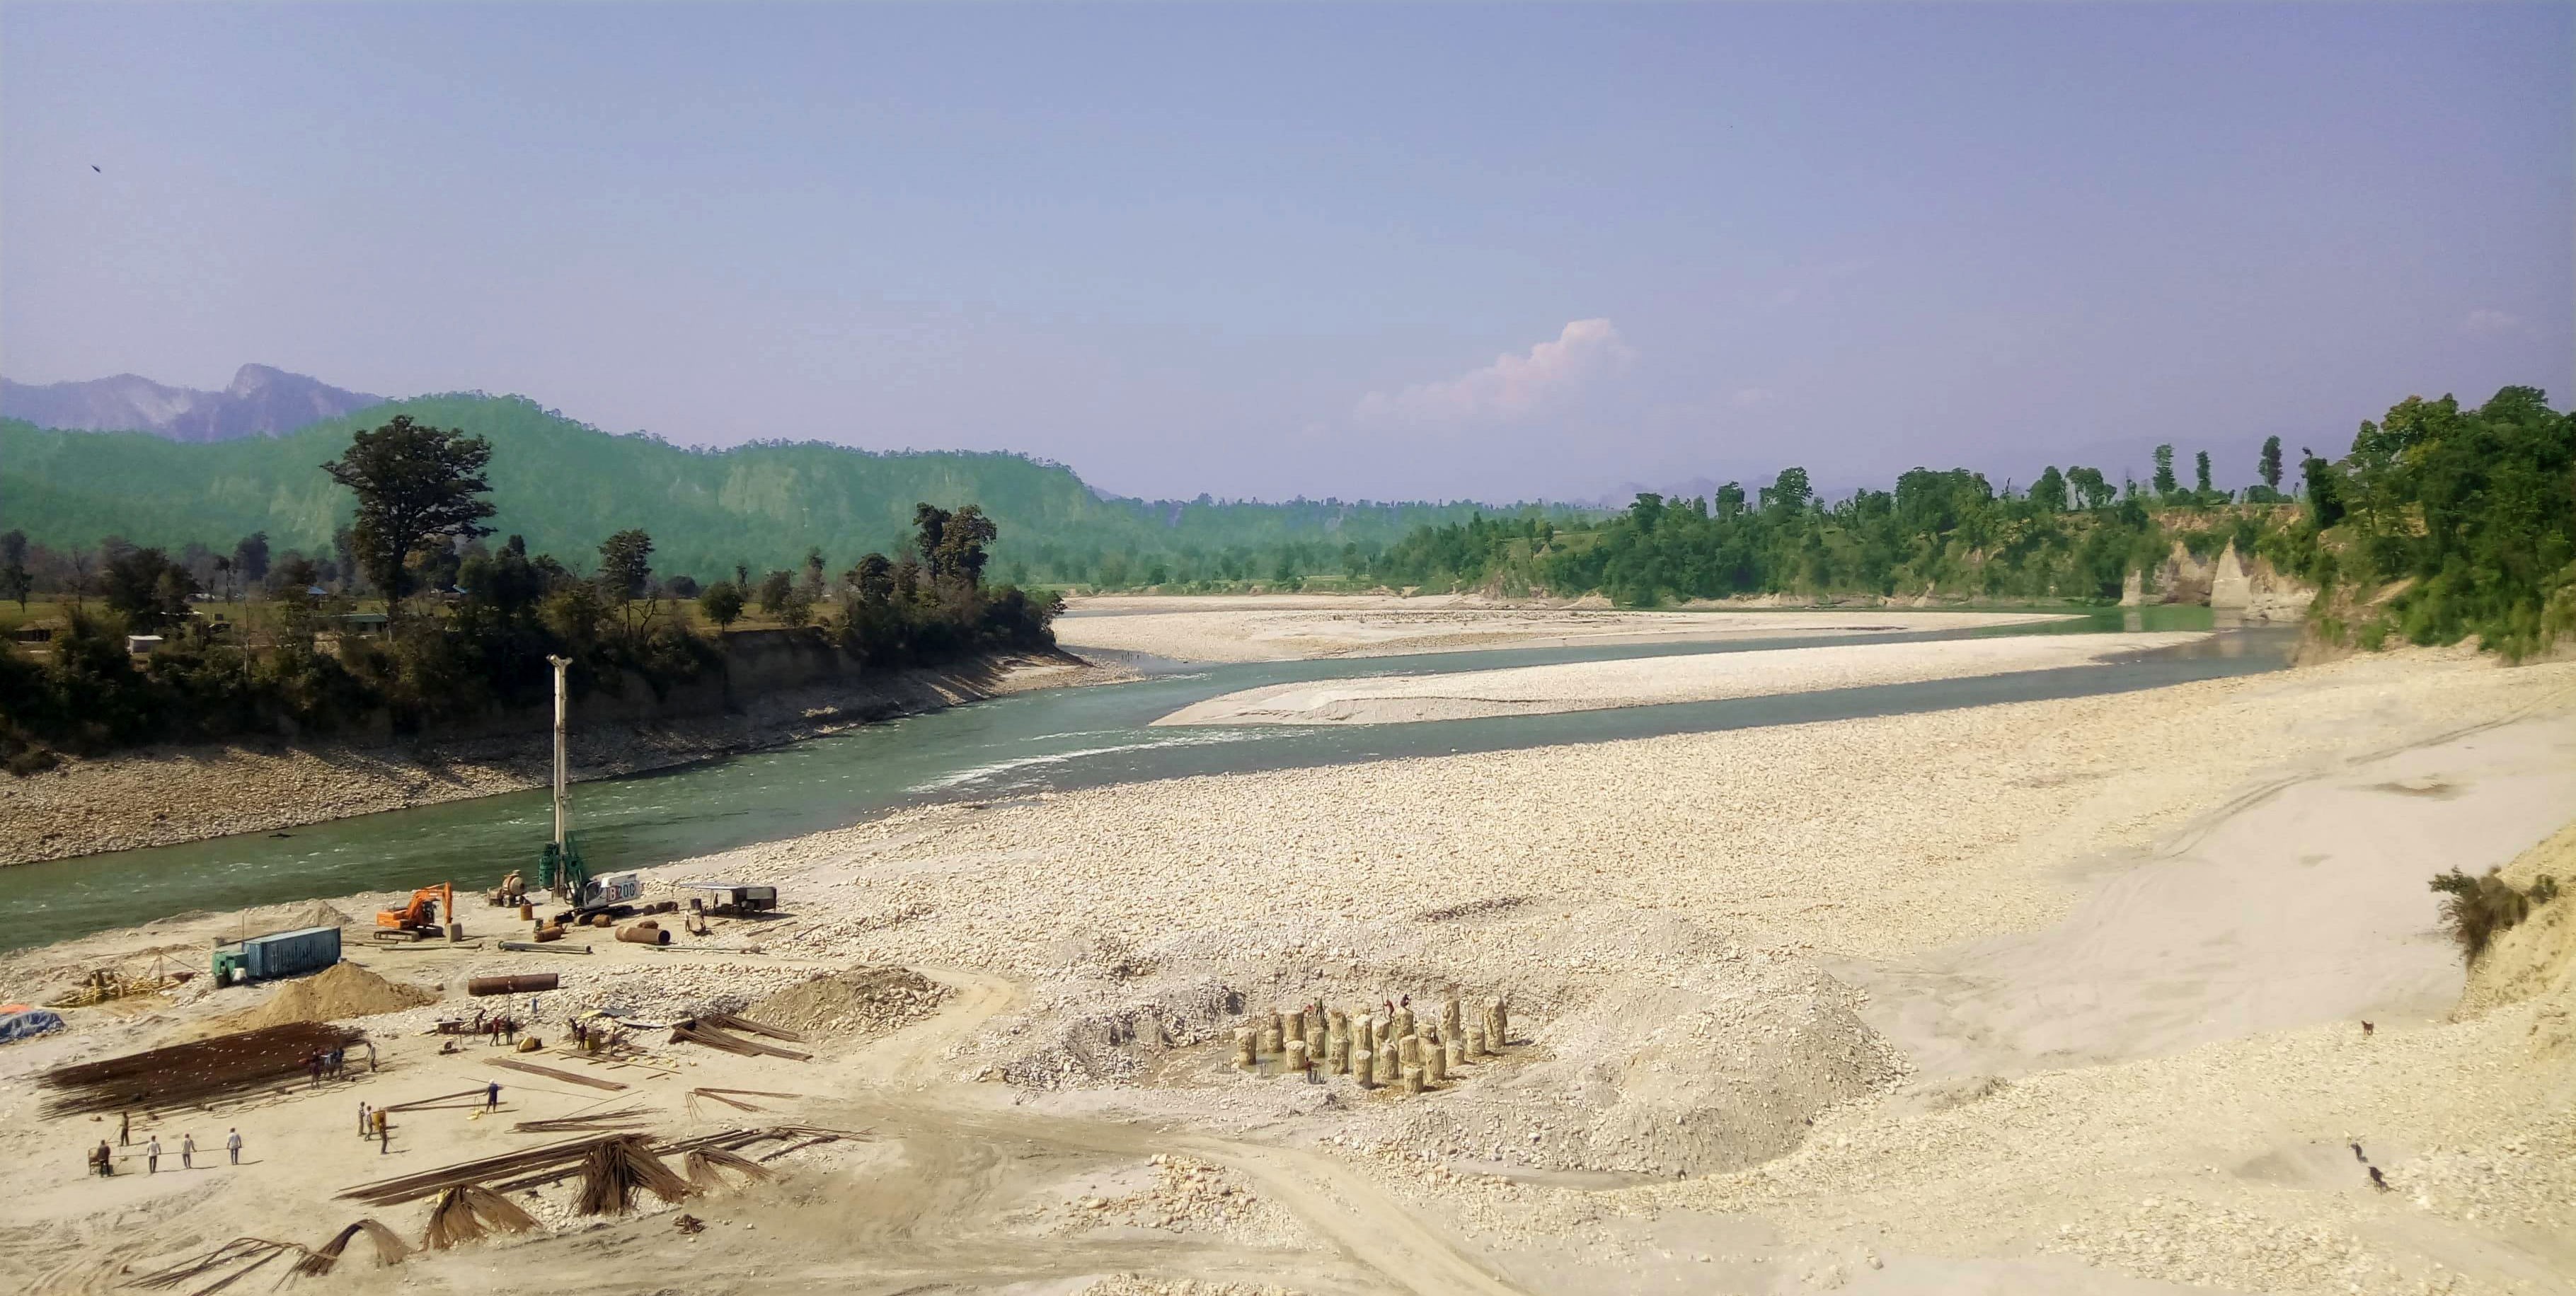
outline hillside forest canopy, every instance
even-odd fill
[[[353,542],[351,496],[312,466],[339,455],[355,435],[401,419],[462,432],[491,445],[488,500],[534,551],[587,554],[614,533],[649,519],[659,577],[705,584],[741,568],[794,570],[817,547],[837,562],[868,551],[892,554],[909,545],[915,504],[974,505],[1001,530],[991,549],[991,572],[1005,584],[1208,590],[1361,580],[1384,550],[1416,527],[1467,520],[1479,505],[1299,499],[1276,503],[1124,499],[1099,493],[1067,468],[1001,452],[872,452],[816,442],[768,441],[721,450],[689,450],[643,435],[610,435],[519,398],[464,394],[404,400],[279,436],[185,445],[145,433],[63,432],[0,419],[0,530],[17,529],[48,556],[94,551],[110,537],[185,555],[203,585],[220,584],[211,560],[246,535],[313,557],[331,588],[367,581]],[[1545,512],[1568,520],[1602,513],[1559,507]],[[70,575],[38,562],[40,581]]]
[[[2443,645],[2476,635],[2486,647],[2520,658],[2576,633],[2576,417],[2550,409],[2540,389],[2508,386],[2481,407],[2411,397],[2359,429],[2346,453],[2331,460],[2302,446],[2295,480],[2285,492],[2286,455],[2278,437],[2266,442],[2254,467],[2258,482],[2238,493],[2214,488],[2209,455],[2195,454],[2191,485],[2179,479],[2173,446],[2158,446],[2151,481],[2113,484],[2094,467],[2047,468],[2025,491],[1997,490],[1984,475],[1964,468],[1909,470],[1888,490],[1863,489],[1831,503],[1816,497],[1804,468],[1788,468],[1753,493],[1731,482],[1704,499],[1641,494],[1628,509],[1592,523],[1504,513],[1418,529],[1389,550],[1377,573],[1392,585],[1567,597],[1598,592],[1625,606],[1770,595],[1822,600],[1922,595],[1989,602],[2112,602],[2132,573],[2153,570],[2177,545],[2204,561],[2233,543],[2241,558],[2322,590],[2312,615],[2320,638],[2374,648],[2393,640]]]
[[[611,534],[586,572],[511,535],[494,545],[486,473],[496,454],[484,439],[403,416],[353,434],[340,455],[315,470],[354,496],[337,582],[327,584],[322,562],[253,533],[203,565],[160,548],[113,540],[82,556],[60,624],[36,655],[13,642],[0,651],[0,755],[20,775],[51,766],[57,751],[92,753],[154,741],[327,731],[378,721],[408,733],[544,703],[552,691],[551,657],[568,657],[574,694],[642,688],[663,699],[672,688],[725,676],[722,629],[756,601],[776,625],[869,669],[936,664],[994,651],[1049,649],[1060,598],[984,579],[999,528],[975,506],[915,505],[912,530],[894,556],[871,551],[834,577],[814,550],[798,571],[740,572],[707,585],[654,578],[654,537],[638,526]],[[28,599],[35,546],[14,529],[0,539],[0,595]],[[238,622],[201,615],[201,565],[220,578],[226,600],[242,599]],[[719,629],[710,636],[683,609],[684,598]],[[360,587],[376,590],[381,613],[361,610]],[[146,636],[147,653],[130,652],[128,635]]]

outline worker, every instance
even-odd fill
[[[157,1162],[161,1152],[160,1143],[157,1134],[153,1134],[146,1146],[147,1174],[157,1174]]]
[[[371,1131],[370,1110],[370,1104],[362,1099],[358,1109],[358,1131],[362,1139],[369,1136]]]
[[[376,1109],[372,1114],[374,1131],[380,1146],[380,1156],[388,1151],[389,1141],[389,1123],[386,1111],[382,1109]]]
[[[120,1121],[118,1141],[118,1146],[130,1146],[131,1118],[130,1110],[120,1112]]]
[[[518,1029],[518,1023],[514,1017],[504,1017],[502,1023],[505,1044],[515,1046]]]
[[[112,1164],[113,1153],[108,1143],[103,1139],[91,1156],[92,1163],[95,1173],[102,1177],[112,1176],[113,1172]]]
[[[183,1133],[183,1139],[181,1151],[183,1169],[193,1169],[193,1157],[195,1146],[192,1133]]]
[[[501,1089],[500,1085],[496,1081],[488,1084],[486,1098],[486,1111],[496,1110]]]
[[[226,1144],[231,1164],[237,1166],[243,1141],[235,1126],[229,1130]]]

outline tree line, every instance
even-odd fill
[[[655,580],[652,537],[640,527],[611,535],[588,574],[511,536],[492,546],[488,441],[402,417],[355,433],[343,455],[321,468],[354,497],[354,513],[332,558],[269,554],[264,534],[246,537],[227,555],[110,543],[82,556],[43,552],[20,535],[0,536],[0,593],[24,601],[40,569],[70,583],[62,628],[37,653],[0,646],[0,754],[16,774],[49,767],[57,749],[91,753],[152,741],[332,730],[380,718],[402,733],[542,703],[551,691],[550,656],[569,657],[575,695],[642,687],[662,699],[675,687],[723,676],[722,632],[754,598],[794,630],[869,668],[933,664],[993,650],[1049,648],[1060,600],[983,579],[997,527],[976,509],[917,508],[911,552],[863,555],[836,586],[821,581],[818,551],[803,583],[783,572],[700,589],[692,579]],[[198,595],[252,593],[236,622],[200,616]],[[709,637],[679,614],[678,600],[693,596],[720,633]],[[129,652],[128,635],[159,636],[147,653]],[[380,596],[382,614],[361,612],[362,589]]]
[[[1624,605],[1773,594],[1820,599],[1930,593],[1952,598],[2099,603],[2118,599],[2130,574],[2154,569],[2178,543],[2203,560],[2229,545],[2323,591],[2310,614],[2318,636],[2375,648],[2390,640],[2449,644],[2474,634],[2486,647],[2520,658],[2576,633],[2576,416],[2551,410],[2539,389],[2509,386],[2478,408],[2411,397],[2360,428],[2346,453],[2331,459],[2302,446],[2294,483],[2280,437],[2265,441],[2245,490],[2216,488],[2209,454],[2193,455],[2191,484],[2182,482],[2173,446],[2157,446],[2151,480],[2116,484],[2094,467],[2047,468],[2026,491],[1996,490],[1984,475],[1964,468],[1909,470],[1889,490],[1863,489],[1837,501],[1819,499],[1804,468],[1789,467],[1751,494],[1733,481],[1698,499],[1642,494],[1625,510],[1596,522],[1507,513],[1416,529],[1387,550],[1372,572],[1390,585],[1575,596],[1599,592]]]

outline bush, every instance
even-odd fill
[[[2501,879],[2500,871],[2491,869],[2484,877],[2473,878],[2455,869],[2432,878],[2429,889],[2445,895],[2440,911],[2467,963],[2473,963],[2486,952],[2496,935],[2524,921],[2533,907],[2553,900],[2559,891],[2554,877],[2542,876],[2527,894]]]

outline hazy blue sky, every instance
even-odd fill
[[[868,446],[1013,448],[1070,463],[1103,488],[1142,495],[1588,497],[1628,484],[1763,475],[1790,461],[1839,486],[1957,462],[2015,478],[2069,458],[2143,472],[2154,441],[2218,449],[2221,483],[2242,484],[2264,434],[2341,451],[2355,423],[2411,392],[2482,398],[2508,382],[2576,394],[2576,5],[1195,8],[493,6],[0,7],[0,370],[30,383],[130,372],[205,387],[258,360],[366,391],[519,391],[595,424],[693,443],[812,437]]]

